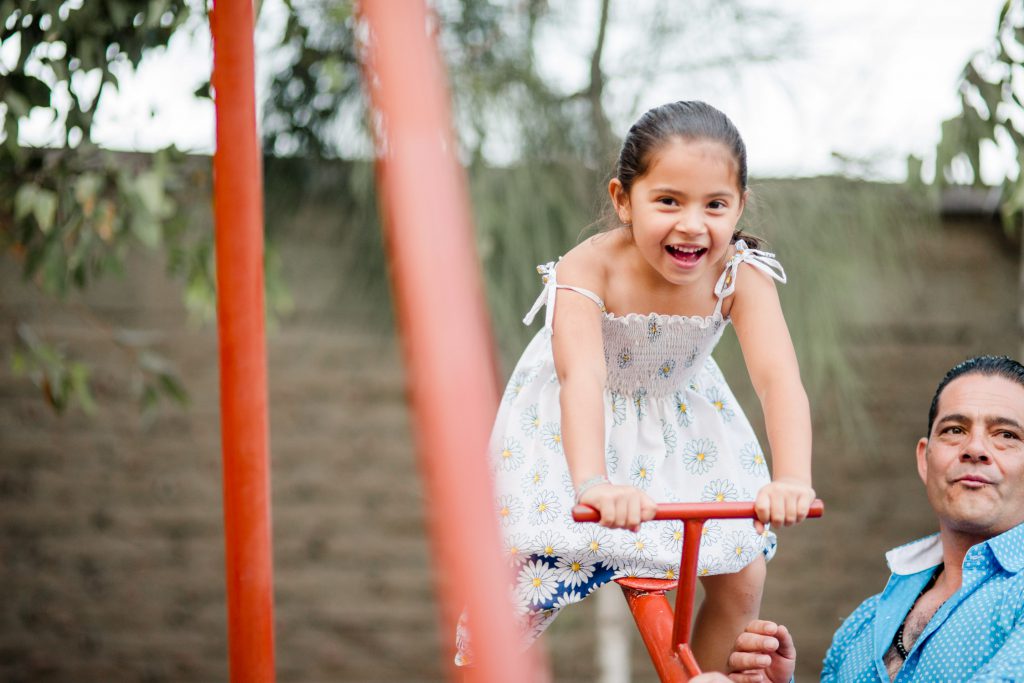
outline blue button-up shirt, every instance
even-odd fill
[[[952,681],[1024,681],[1024,523],[971,548],[964,558],[962,586],[937,611],[913,645],[894,682]],[[821,681],[848,683],[889,682],[889,676],[883,661],[898,628],[942,559],[942,546],[937,534],[892,550],[886,555],[892,574],[883,592],[866,600],[848,617],[835,635],[825,660]]]

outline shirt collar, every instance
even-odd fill
[[[897,547],[886,553],[886,559],[892,573],[902,575],[914,574],[936,566],[942,562],[942,546],[938,532],[931,535]]]
[[[892,573],[900,575],[911,575],[934,567],[942,562],[942,545],[938,532],[931,535],[892,549],[886,553],[886,560]],[[988,545],[993,555],[1005,571],[1017,573],[1024,569],[1024,522],[1011,529],[984,542]]]
[[[1024,522],[1011,529],[987,541],[996,559],[1005,571],[1012,573],[1017,573],[1024,569]]]

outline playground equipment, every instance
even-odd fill
[[[504,595],[511,576],[501,558],[484,454],[498,395],[498,384],[465,183],[455,152],[445,79],[424,1],[407,0],[397,12],[391,0],[364,0],[357,5],[365,42],[363,56],[367,87],[373,101],[378,180],[423,479],[430,503],[428,514],[445,633],[453,634],[455,617],[463,607],[483,617],[473,623],[476,666],[466,671],[466,680],[484,683],[521,683],[546,679],[535,648],[524,654],[508,644],[519,641],[512,610]],[[224,505],[230,672],[232,683],[272,683],[275,677],[269,492],[268,415],[264,313],[261,156],[256,128],[252,0],[215,0],[210,15],[214,49],[213,86],[216,106],[217,146],[214,161],[214,213],[216,234]],[[685,682],[698,670],[688,645],[698,544],[684,542],[680,588],[674,620],[664,594],[675,582],[646,579],[619,580],[662,681]],[[687,538],[697,537],[706,518],[753,516],[753,504],[661,505],[657,519],[683,519]],[[578,521],[596,520],[596,512],[578,508]],[[811,516],[822,514],[819,500]]]
[[[464,174],[456,155],[457,145],[452,131],[445,74],[424,2],[404,2],[399,12],[390,0],[366,1],[358,6],[366,40],[362,53],[365,81],[373,105],[378,187],[420,465],[429,506],[428,523],[442,608],[442,632],[453,638],[456,615],[465,606],[472,621],[476,664],[465,673],[468,680],[483,683],[519,683],[537,679],[534,649],[524,655],[509,644],[517,642],[518,634],[506,588],[512,577],[502,558],[485,454],[499,394],[495,359]]]
[[[274,677],[273,587],[270,524],[268,403],[264,315],[262,161],[256,126],[253,39],[253,4],[251,0],[215,0],[211,14],[214,54],[212,82],[216,106],[216,149],[213,162],[213,184],[217,285],[217,310],[221,399],[222,457],[230,674],[232,683],[272,683]]]
[[[643,578],[622,578],[615,580],[621,587],[652,661],[662,683],[684,683],[701,672],[689,644],[694,607],[698,556],[702,528],[708,519],[752,519],[757,517],[752,501],[732,503],[679,503],[658,505],[654,520],[682,520],[684,525],[679,576],[678,581]],[[578,505],[573,510],[573,519],[578,522],[598,522],[601,516],[593,507]],[[808,517],[819,517],[823,514],[824,506],[821,500],[815,500],[811,506]],[[674,615],[664,593],[678,588]]]

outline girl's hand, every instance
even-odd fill
[[[586,490],[580,498],[579,503],[591,506],[598,510],[601,516],[600,522],[602,526],[613,528],[625,528],[635,533],[639,530],[641,522],[653,519],[656,511],[656,503],[643,491],[633,486],[608,484],[599,484]]]
[[[755,522],[758,532],[763,531],[763,525],[767,523],[777,526],[789,526],[804,520],[807,516],[810,505],[815,498],[815,492],[809,485],[798,479],[784,477],[773,481],[760,489],[755,500],[755,510],[759,519]]]

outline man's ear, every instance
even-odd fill
[[[631,224],[631,214],[629,197],[618,178],[613,178],[609,183],[608,190],[616,213],[620,221],[625,225]]]
[[[918,473],[923,483],[927,484],[927,454],[928,438],[924,437],[918,441],[916,451],[916,458]]]

